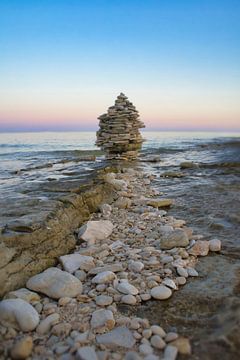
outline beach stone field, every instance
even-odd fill
[[[214,238],[205,239],[201,234],[195,234],[185,219],[177,219],[168,214],[168,209],[174,206],[174,199],[166,198],[154,186],[155,175],[140,170],[124,167],[117,173],[107,173],[104,177],[104,181],[115,189],[117,195],[114,203],[101,205],[98,212],[92,214],[90,219],[74,232],[78,240],[74,252],[59,257],[57,266],[49,268],[29,279],[24,288],[9,292],[0,303],[0,358],[4,359],[119,360],[173,360],[179,358],[190,358],[192,353],[191,339],[178,332],[174,323],[164,327],[157,315],[155,323],[145,317],[135,316],[133,309],[142,305],[151,307],[152,302],[157,302],[161,308],[163,302],[171,304],[171,298],[192,278],[200,275],[195,268],[197,263],[211,252],[219,253],[221,249],[221,240]]]

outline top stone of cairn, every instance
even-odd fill
[[[97,132],[97,138],[96,145],[106,152],[106,158],[109,159],[132,160],[137,158],[138,150],[141,149],[142,143],[144,141],[138,129],[145,127],[145,125],[140,121],[138,112],[135,107],[122,92],[120,94],[115,101],[115,105],[110,107],[106,113],[98,117],[100,129]]]

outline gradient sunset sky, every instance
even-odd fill
[[[240,131],[240,0],[87,0],[0,0],[0,131],[51,130],[95,130],[98,126],[97,117],[113,104],[116,97],[121,91],[125,93],[138,109],[148,129],[175,130],[217,130]]]

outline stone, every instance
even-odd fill
[[[180,178],[185,176],[187,175],[182,172],[176,171],[165,171],[167,172],[163,172],[160,176],[162,177],[169,178]]]
[[[194,277],[198,277],[199,275],[197,271],[193,268],[190,267],[186,269],[189,276]]]
[[[177,339],[178,338],[178,334],[174,332],[170,332],[166,334],[165,339],[166,342],[171,342]]]
[[[164,285],[165,285],[170,288],[176,290],[177,288],[176,284],[175,283],[172,279],[166,278],[165,278],[162,283]]]
[[[122,293],[128,295],[128,294],[133,295],[137,295],[139,291],[138,290],[137,288],[126,281],[124,281],[120,282],[117,286],[117,290]]]
[[[182,337],[180,337],[175,340],[171,342],[171,345],[176,347],[178,349],[178,353],[184,355],[191,355],[192,349],[191,350],[191,345],[189,339]]]
[[[152,346],[155,348],[160,349],[164,349],[166,345],[165,341],[158,335],[154,335],[152,336],[150,341]]]
[[[175,229],[175,230],[166,234],[161,237],[160,241],[160,245],[161,249],[171,249],[175,247],[185,247],[189,244],[189,240],[188,236],[184,230],[182,229]]]
[[[0,302],[0,323],[4,326],[12,328],[26,332],[31,331],[35,329],[39,323],[39,316],[38,312],[34,308],[34,307],[27,302],[21,299],[7,299]]]
[[[167,299],[172,296],[172,291],[167,287],[163,285],[162,285],[155,287],[151,289],[151,296],[155,299],[159,300],[163,300]]]
[[[98,357],[96,353],[94,348],[89,346],[84,346],[86,347],[82,347],[77,350],[76,358],[79,360],[98,360]]]
[[[113,300],[114,299],[110,296],[104,295],[101,295],[97,296],[95,300],[97,305],[100,306],[108,306],[108,305],[112,304]]]
[[[185,268],[181,267],[177,267],[177,272],[179,276],[180,274],[180,278],[181,277],[187,278],[188,276],[188,272]]]
[[[82,293],[82,283],[74,276],[67,272],[61,270],[57,268],[52,267],[39,274],[32,277],[28,280],[26,285],[29,289],[43,293],[51,298],[58,299],[65,296],[70,297],[76,297],[77,295]]]
[[[146,204],[149,206],[151,206],[155,208],[170,207],[172,204],[173,206],[174,201],[171,199],[164,199],[161,198],[157,199],[147,199]]]
[[[148,355],[153,353],[153,348],[148,344],[141,344],[139,347],[139,352],[144,355]]]
[[[104,178],[105,182],[113,186],[114,189],[119,191],[123,190],[127,190],[128,185],[126,181],[124,180],[116,179],[116,177],[114,173],[108,173]]]
[[[122,296],[121,301],[122,303],[130,305],[135,305],[137,301],[135,296],[134,296],[130,294]]]
[[[130,271],[139,273],[140,272],[144,269],[144,264],[142,262],[138,261],[132,261],[128,266],[128,267]]]
[[[130,351],[128,352],[127,352],[124,358],[124,360],[141,360],[141,358],[138,354],[138,353],[134,351]]]
[[[162,338],[163,338],[167,335],[166,334],[162,327],[161,327],[157,325],[152,325],[151,328],[150,328],[153,334],[158,335]]]
[[[115,322],[112,311],[103,309],[99,309],[101,310],[97,310],[92,313],[91,324],[91,328],[96,332],[102,332],[106,330],[110,330],[114,328]]]
[[[111,331],[105,334],[96,336],[96,340],[98,344],[104,345],[109,348],[116,349],[116,347],[118,347],[130,349],[134,346],[136,341],[132,333],[128,328],[124,326],[120,326],[115,328]]]
[[[49,332],[52,326],[59,322],[59,319],[60,317],[58,313],[54,313],[46,317],[45,319],[41,320],[41,321],[36,330],[37,333],[41,335],[43,335]]]
[[[186,278],[182,276],[180,276],[176,278],[176,281],[178,285],[182,285],[186,284]]]
[[[168,344],[164,351],[164,355],[163,359],[166,360],[175,360],[177,358],[178,350],[175,346],[169,345]]]
[[[221,241],[218,239],[213,239],[209,241],[209,250],[213,252],[217,252],[221,251]]]
[[[100,212],[105,216],[110,216],[111,212],[112,212],[112,208],[110,204],[101,204],[99,208]]]
[[[204,256],[208,255],[209,249],[209,242],[207,241],[201,240],[197,240],[194,245],[188,250],[188,253],[191,255],[200,256]]]
[[[88,245],[94,245],[96,241],[102,241],[108,238],[111,234],[113,230],[113,225],[111,221],[107,220],[101,220],[97,221],[89,221],[79,229],[78,236],[78,238],[88,243]]]
[[[116,273],[114,272],[119,272],[123,271],[123,267],[122,264],[118,263],[113,263],[115,264],[109,264],[104,266],[98,267],[91,269],[88,273],[89,275],[93,275],[106,271],[110,271]]]
[[[33,347],[33,340],[31,336],[27,336],[22,338],[15,343],[11,349],[10,354],[11,354],[11,358],[15,360],[19,360],[28,358],[31,355]]]
[[[72,327],[70,323],[59,323],[54,325],[51,332],[52,332],[52,334],[58,337],[60,337],[64,336],[64,337],[68,336],[72,328]]]
[[[25,288],[23,288],[7,293],[4,298],[7,299],[16,299],[18,298],[23,300],[29,303],[33,302],[37,302],[40,300],[40,296],[36,293],[29,290]]]
[[[91,269],[95,267],[95,265],[93,257],[89,256],[85,256],[80,254],[74,253],[76,254],[72,254],[61,256],[59,259],[59,260],[63,267],[65,271],[70,272],[68,273],[73,273],[78,269],[87,271],[87,272]]]
[[[117,98],[114,106],[109,107],[107,113],[99,116],[99,126],[100,128],[97,132],[97,138],[96,145],[106,152],[106,159],[132,160],[137,157],[138,151],[141,147],[143,139],[139,131],[140,128],[144,127],[144,124],[140,121],[138,111],[122,92]]]
[[[105,271],[103,272],[102,272],[98,274],[92,279],[92,283],[99,284],[103,284],[111,282],[116,278],[116,275],[111,271]]]
[[[120,197],[114,202],[114,206],[115,206],[120,209],[129,209],[131,206],[132,202],[129,198],[125,197]]]

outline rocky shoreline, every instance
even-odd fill
[[[78,240],[73,243],[71,248],[75,253],[67,255],[70,250],[60,253],[58,265],[30,278],[26,284],[26,288],[8,293],[0,304],[1,340],[0,354],[4,359],[59,359],[64,360],[79,359],[86,360],[103,359],[116,360],[120,359],[169,360],[191,355],[191,341],[177,332],[177,328],[173,331],[168,329],[175,324],[170,324],[164,329],[161,323],[151,321],[145,316],[135,316],[131,309],[148,304],[151,299],[160,304],[171,304],[171,298],[190,278],[197,277],[198,273],[195,268],[199,256],[206,256],[209,251],[218,252],[222,249],[219,239],[203,240],[201,234],[196,234],[186,225],[186,221],[168,215],[167,208],[174,205],[173,199],[164,199],[156,188],[152,185],[155,176],[137,169],[123,168],[117,174],[111,173],[103,174],[103,185],[111,199],[108,203],[102,198],[92,207],[92,211],[100,210],[91,215],[90,220],[78,230]],[[130,310],[128,316],[123,313],[122,306]],[[77,230],[77,225],[72,233]]]

